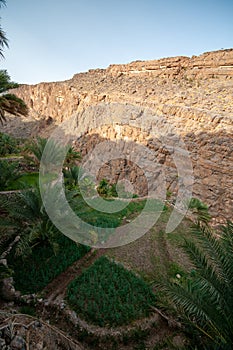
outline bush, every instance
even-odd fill
[[[89,321],[101,326],[117,326],[130,323],[131,321],[150,315],[150,306],[155,304],[155,296],[149,286],[141,279],[120,265],[110,261],[105,257],[101,257],[79,277],[72,281],[68,287],[67,294],[67,299],[71,307],[79,314]]]
[[[113,196],[117,197],[117,193],[115,187],[113,190],[113,186],[109,184],[109,182],[108,180],[104,178],[99,182],[99,186],[98,186],[97,190],[100,196],[106,197],[110,197]]]
[[[8,187],[12,181],[16,180],[19,176],[18,172],[18,168],[19,164],[15,162],[10,162],[6,160],[0,160],[0,189],[1,191],[9,189],[8,188]]]
[[[19,153],[19,142],[14,138],[4,133],[0,133],[0,156],[4,156],[12,154]]]
[[[108,180],[104,178],[99,182],[97,189],[97,190],[100,196],[105,197],[114,197],[129,198],[134,197],[132,198],[137,198],[138,196],[129,192],[125,191],[125,188],[124,184],[119,182],[118,184],[110,184]]]

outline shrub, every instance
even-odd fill
[[[19,177],[18,168],[19,164],[15,162],[10,162],[6,160],[0,160],[0,190],[7,190],[10,183],[15,180]]]
[[[129,198],[134,197],[132,198],[137,198],[138,196],[129,192],[125,191],[125,187],[123,183],[120,182],[116,184],[110,184],[108,180],[104,178],[99,182],[99,183],[97,190],[100,196],[105,197],[114,197]]]
[[[0,156],[4,156],[12,154],[19,153],[19,142],[14,138],[4,133],[0,133]]]
[[[98,186],[97,190],[99,194],[99,195],[106,196],[110,196],[111,192],[111,188],[110,187],[109,182],[108,180],[104,178],[105,179],[103,179],[99,182],[99,186]]]

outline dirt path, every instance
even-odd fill
[[[74,263],[59,275],[51,282],[46,286],[43,292],[49,304],[52,303],[57,304],[64,300],[67,286],[74,278],[80,275],[83,271],[85,269],[92,265],[94,261],[107,251],[104,249],[97,249],[99,250],[93,248],[84,256],[79,260]]]
[[[86,255],[79,260],[75,262],[59,275],[52,281],[46,286],[42,293],[48,304],[59,304],[64,300],[66,291],[68,285],[74,278],[78,276],[82,273],[84,269],[92,265],[96,259],[103,255],[107,253],[107,249],[96,249],[92,248]],[[146,198],[136,198],[132,201],[140,201]],[[124,200],[126,199],[121,199]]]

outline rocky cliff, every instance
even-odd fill
[[[169,123],[174,127],[176,134],[183,138],[185,144],[191,155],[194,171],[194,196],[198,197],[209,204],[213,215],[231,219],[233,206],[232,182],[233,170],[233,65],[233,49],[205,53],[197,57],[176,57],[150,61],[138,61],[123,65],[112,65],[105,69],[90,70],[89,72],[77,74],[71,79],[63,82],[47,83],[42,83],[35,85],[24,85],[14,91],[19,97],[23,98],[30,108],[30,115],[28,119],[24,119],[17,123],[17,118],[10,118],[4,130],[23,136],[35,135],[39,132],[43,135],[48,135],[54,127],[74,114],[78,115],[88,107],[104,103],[118,102],[152,109],[155,115],[165,123]],[[130,117],[117,122],[118,130],[109,124],[101,128],[88,121],[84,124],[88,126],[83,132],[83,136],[77,141],[77,147],[86,155],[100,140],[108,138],[112,140],[121,138],[143,144],[152,149],[151,133],[145,133],[143,128],[130,122]],[[139,193],[144,194],[146,190],[141,171],[131,164],[118,161],[104,169],[100,175],[116,179],[124,173],[128,174],[130,180],[135,183]],[[170,169],[167,178],[167,188],[173,192],[177,190],[177,174],[175,165],[169,153],[160,144],[154,147],[156,159]],[[147,125],[145,119],[142,124]],[[92,131],[90,125],[93,125]]]

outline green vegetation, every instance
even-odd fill
[[[99,182],[97,189],[97,190],[100,196],[105,197],[111,197],[130,198],[137,198],[138,196],[129,192],[126,191],[125,188],[124,184],[119,182],[118,184],[110,184],[108,180],[104,178]]]
[[[43,163],[46,164],[46,162],[51,163],[51,158],[55,163],[56,159],[59,163],[64,152],[65,152],[66,156],[64,163],[64,168],[69,168],[74,166],[75,161],[80,159],[80,154],[74,150],[74,148],[68,145],[64,147],[59,143],[55,140],[51,139],[48,140],[44,138],[38,137],[34,140],[31,140],[26,144],[25,149],[25,153],[24,155],[26,160],[31,164],[32,164],[38,168],[40,164],[45,147],[46,147],[46,154],[43,159]]]
[[[149,315],[152,306],[160,304],[168,314],[177,317],[182,323],[193,345],[203,349],[214,349],[223,350],[232,348],[233,331],[233,266],[233,224],[230,222],[216,231],[209,226],[210,217],[207,206],[195,198],[190,201],[190,208],[196,216],[196,221],[190,231],[190,222],[186,220],[172,233],[165,234],[165,227],[170,215],[171,209],[154,200],[149,200],[152,213],[156,210],[163,212],[157,223],[139,243],[133,242],[131,246],[119,248],[119,261],[124,261],[124,254],[133,248],[135,252],[130,266],[148,281],[154,280],[157,287],[155,296],[149,286],[139,277],[103,256],[68,285],[67,299],[72,308],[88,321],[101,326],[116,326],[128,324],[135,320]],[[15,282],[15,287],[23,293],[32,293],[40,291],[59,274],[89,251],[89,247],[77,244],[60,233],[50,220],[43,205],[38,186],[38,172],[29,172],[19,163],[6,159],[0,161],[0,190],[15,189],[21,192],[2,196],[0,202],[0,210],[2,218],[0,226],[0,255],[6,252],[12,242],[14,243],[7,256],[7,265],[0,264],[0,280],[13,275]],[[98,228],[115,228],[132,220],[144,209],[146,200],[126,203],[126,207],[112,213],[94,209],[101,208],[103,200],[107,205],[124,203],[117,198],[118,192],[125,197],[133,196],[102,178],[96,191],[104,198],[91,198],[88,206],[80,194],[84,191],[90,197],[94,192],[94,183],[86,176],[78,183],[79,174],[83,171],[75,163],[79,158],[79,154],[70,147],[64,164],[63,173],[67,197],[74,211],[82,220],[94,226],[97,231],[92,233],[98,235]],[[19,147],[19,142],[10,136],[0,133],[0,156],[6,156],[17,154]],[[38,166],[47,141],[39,138],[27,149],[32,162]],[[148,255],[144,266],[139,272],[135,256],[140,248]],[[109,256],[117,256],[117,248],[108,251]],[[51,141],[48,151],[53,152],[56,144]],[[26,308],[24,312],[31,313],[35,311]],[[59,157],[59,150],[63,152],[62,147],[55,152]],[[147,273],[148,264],[153,269]],[[144,348],[142,342],[138,347]],[[97,237],[103,240],[107,237]]]
[[[57,240],[58,248],[55,255],[53,248],[45,244],[41,244],[35,247],[30,255],[26,257],[21,256],[19,257],[15,256],[15,249],[10,255],[8,259],[8,264],[14,271],[13,275],[16,289],[24,293],[33,293],[41,291],[46,285],[73,263],[78,260],[88,252],[90,248],[82,245],[78,245],[68,238],[63,235],[60,235]]]
[[[6,160],[0,160],[0,192],[9,188],[11,183],[17,179],[19,178],[19,174],[18,169],[19,164],[15,162],[10,162]]]
[[[120,265],[110,261],[105,257],[101,257],[89,268],[83,272],[83,274],[72,281],[68,287],[67,294],[67,299],[69,303],[75,311],[86,319],[100,326],[117,326],[130,323],[131,321],[150,315],[150,305],[155,305],[156,300],[155,296],[149,286],[141,279]]]
[[[14,273],[15,287],[25,293],[37,292],[44,288],[51,280],[88,251],[90,247],[78,246],[73,242],[59,233],[57,229],[50,220],[44,208],[41,198],[38,186],[38,173],[29,172],[20,174],[15,170],[15,175],[13,169],[16,165],[8,161],[1,161],[7,170],[1,172],[2,177],[6,173],[5,180],[2,185],[2,189],[13,189],[17,190],[22,189],[20,192],[2,197],[0,203],[0,208],[6,219],[6,225],[2,224],[1,231],[6,235],[7,232],[11,232],[10,240],[5,239],[6,247],[17,235],[21,238],[14,244],[14,248],[10,254],[8,260],[9,271]],[[123,210],[112,214],[104,213],[94,209],[85,202],[79,194],[80,192],[78,188],[76,189],[78,173],[81,170],[76,166],[71,164],[80,156],[69,147],[69,156],[66,162],[66,166],[63,170],[68,197],[72,197],[73,192],[72,207],[82,219],[95,226],[112,228],[120,225],[123,219],[131,215],[135,215],[143,209],[145,202],[131,203]],[[39,163],[46,143],[44,139],[38,139],[31,143],[30,153],[34,155],[34,159]],[[93,188],[89,180],[84,178],[81,183],[82,189],[86,187],[87,191]],[[10,138],[5,138],[6,142],[12,143]],[[55,145],[51,142],[51,152]],[[99,199],[95,200],[97,207]],[[69,188],[76,191],[69,191]],[[1,232],[1,239],[4,237]],[[4,270],[2,275],[6,274]]]
[[[7,134],[3,133],[0,132],[0,156],[3,157],[7,155],[18,154],[20,150],[19,147],[19,140],[18,140]]]
[[[207,207],[197,200],[191,201],[191,207],[197,210],[197,220],[192,229],[190,238],[185,240],[183,248],[192,263],[194,268],[190,274],[184,275],[181,279],[169,280],[157,286],[167,298],[166,302],[183,322],[187,331],[193,339],[194,343],[204,349],[231,349],[233,344],[233,316],[232,312],[233,308],[233,223],[229,222],[218,231],[212,229],[208,223],[210,217],[208,213]]]
[[[50,245],[53,249],[55,253],[58,248],[57,239],[60,234],[56,227],[54,226],[45,210],[40,194],[39,188],[35,186],[35,188],[22,191],[23,192],[16,193],[9,198],[2,199],[0,204],[8,214],[8,218],[14,223],[15,229],[15,235],[19,234],[21,238],[16,248],[17,255],[31,255],[33,247],[41,244]]]
[[[77,197],[74,201],[70,202],[73,209],[81,219],[85,221],[90,224],[101,227],[118,227],[121,223],[123,218],[129,217],[131,214],[135,214],[135,216],[142,211],[145,205],[145,201],[130,202],[125,208],[117,212],[109,213],[104,212],[93,209],[95,207],[101,207],[99,198],[96,198],[90,201],[93,203],[93,207],[92,207],[88,205],[82,197]],[[112,203],[112,200],[106,199],[106,201]],[[114,202],[123,203],[116,199]],[[158,204],[159,207],[159,201]]]
[[[86,203],[82,197],[76,197],[70,204],[77,216],[85,222],[93,226],[93,230],[89,232],[92,236],[92,240],[85,241],[86,244],[92,244],[96,242],[106,242],[110,235],[112,231],[110,230],[103,230],[97,228],[106,228],[113,229],[120,226],[122,224],[127,224],[132,220],[139,215],[144,208],[146,201],[144,200],[139,200],[134,202],[124,203],[125,207],[111,213],[107,213],[103,210],[101,210],[101,206],[102,206],[100,198],[95,198],[90,200],[91,205],[90,206]],[[159,212],[163,206],[160,201],[151,199],[149,202],[152,206],[151,211],[152,212],[157,209]],[[118,199],[113,200],[105,199],[107,206],[113,204],[115,209],[116,207],[122,208],[122,202]],[[146,210],[150,212],[150,207]],[[99,208],[99,210],[95,210],[94,208]],[[163,210],[167,209],[165,206]]]
[[[24,101],[19,98],[13,94],[6,93],[9,90],[18,87],[17,83],[11,81],[10,77],[6,70],[0,70],[0,123],[6,122],[5,113],[9,113],[18,116],[22,115],[26,116],[28,113],[28,109]],[[0,23],[0,58],[4,58],[3,51],[4,48],[8,47],[8,40],[5,33],[2,28]],[[6,0],[0,0],[0,9],[2,5],[6,5]]]
[[[70,189],[71,190],[75,189],[79,191],[79,187],[78,184],[81,168],[77,166],[75,166],[65,169],[63,169],[63,172],[64,180],[66,188]]]
[[[1,197],[0,204],[0,210],[4,218],[1,222],[0,230],[0,243],[3,252],[17,236],[19,237],[10,253],[8,257],[8,267],[1,266],[1,278],[7,275],[13,274],[16,288],[25,293],[37,292],[44,288],[51,280],[66,269],[70,265],[82,257],[89,249],[89,247],[78,245],[60,233],[51,221],[46,212],[43,204],[38,186],[38,173],[33,173],[29,172],[21,174],[18,172],[19,165],[8,160],[0,161],[0,189],[5,190],[9,188],[22,191],[9,195],[5,195]],[[36,157],[41,158],[46,142],[42,139],[35,144],[34,142]],[[12,144],[11,138],[4,137],[5,147],[9,149]],[[71,149],[69,155],[69,164],[71,164],[72,159],[77,158],[77,153],[73,154]]]
[[[14,114],[12,115],[21,116],[21,115],[26,116],[28,113],[28,109],[26,105],[23,100],[22,100],[13,94],[7,93],[6,92],[10,89],[18,86],[19,85],[15,83],[10,81],[10,77],[7,72],[6,70],[0,70],[0,94],[1,92],[0,99],[0,122],[2,123],[6,120],[5,113]],[[1,27],[0,29],[0,36],[1,34]],[[0,47],[1,45],[1,39],[0,41]],[[1,51],[0,49],[0,53],[1,55]]]
[[[97,190],[99,194],[100,195],[104,197],[117,197],[118,195],[116,190],[116,186],[115,184],[110,185],[108,180],[104,178],[99,183]]]
[[[36,140],[30,141],[26,144],[25,149],[26,153],[25,155],[27,160],[37,164],[38,167],[42,157],[42,155],[44,150],[47,142],[47,139],[42,138],[38,137]]]
[[[35,172],[30,172],[32,173],[24,173],[18,176],[15,180],[11,180],[8,184],[7,189],[12,190],[17,190],[29,188],[34,187],[38,187],[39,183],[39,173]]]

